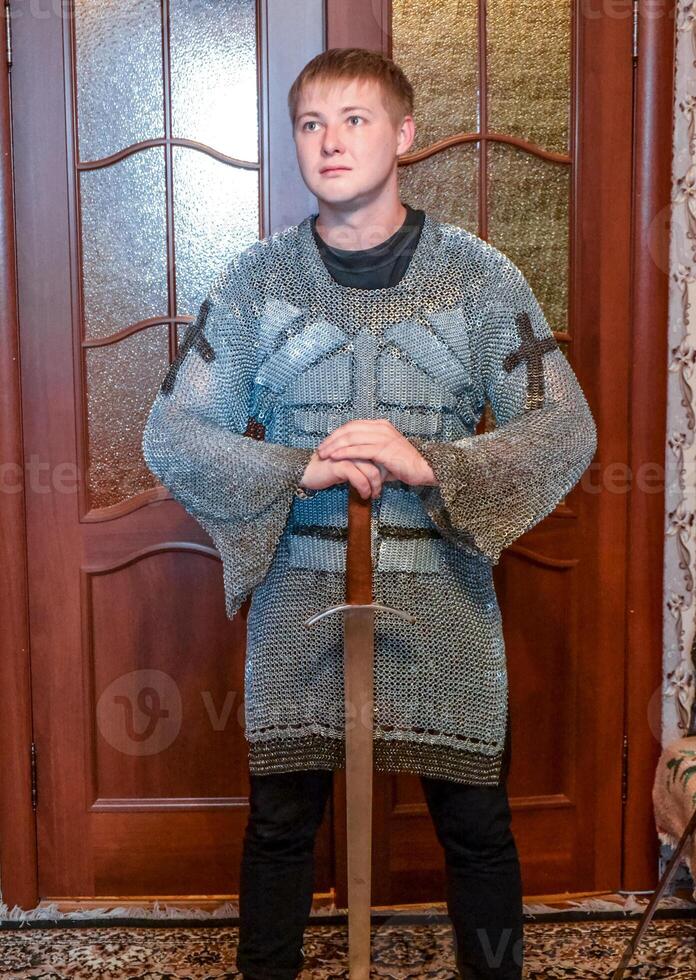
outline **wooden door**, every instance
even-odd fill
[[[237,0],[130,0],[114,4],[77,0],[39,16],[29,0],[12,0],[12,90],[23,433],[25,453],[33,728],[37,771],[38,891],[40,898],[235,894],[247,799],[243,709],[244,609],[232,624],[225,619],[219,558],[200,528],[153,480],[139,457],[140,432],[155,390],[180,335],[229,246],[278,229],[316,209],[297,173],[284,105],[287,89],[301,66],[323,46],[362,44],[394,54],[415,83],[421,142],[402,164],[402,199],[491,239],[526,271],[588,396],[601,434],[598,453],[586,477],[551,516],[507,551],[496,572],[510,664],[513,756],[510,790],[526,894],[616,888],[620,882],[624,673],[624,587],[628,494],[604,492],[603,465],[628,459],[629,280],[632,75],[631,19],[572,0],[522,6],[511,18],[500,0],[454,0],[436,5],[386,0]],[[376,774],[374,904],[443,899],[442,860],[416,776]],[[346,904],[343,781],[339,781],[317,848],[317,892],[337,885],[336,902]],[[567,146],[524,130],[552,41],[557,73],[541,92],[568,105]],[[210,88],[223,106],[223,122],[205,117]],[[508,99],[513,121],[484,112]]]
[[[401,200],[472,231],[504,251],[523,269],[588,397],[599,430],[599,451],[580,483],[548,517],[506,550],[493,573],[502,613],[509,669],[512,730],[512,765],[508,786],[526,896],[621,888],[622,786],[625,645],[623,607],[629,493],[612,492],[604,471],[629,459],[627,408],[629,395],[632,113],[633,97],[632,6],[555,0],[511,5],[501,0],[355,0],[350,4],[328,0],[327,46],[361,45],[383,51],[402,66],[415,88],[416,140],[400,163]],[[443,860],[417,775],[377,775],[375,902],[396,903],[444,899]],[[345,880],[339,877],[338,902],[345,900]]]
[[[28,580],[37,794],[38,888],[40,898],[234,894],[248,797],[243,705],[245,614],[226,620],[220,558],[199,525],[165,492],[145,466],[139,445],[147,413],[181,335],[231,249],[303,217],[314,204],[294,167],[294,145],[285,103],[287,90],[302,65],[321,49],[323,24],[319,2],[298,0],[291,9],[281,0],[121,0],[117,3],[76,0],[36,12],[37,4],[12,1],[13,64],[12,87],[21,343],[23,433],[29,476],[27,491]],[[325,828],[318,846],[318,887],[328,887],[330,834]]]

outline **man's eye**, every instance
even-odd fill
[[[309,120],[311,121],[306,122],[303,127],[304,128],[309,125],[312,125],[316,123],[316,121]]]
[[[361,119],[364,118],[358,115],[354,115],[354,116],[349,117],[349,119]]]

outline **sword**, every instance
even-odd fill
[[[344,683],[346,718],[345,737],[346,771],[349,980],[370,980],[370,912],[371,900],[373,733],[374,649],[374,616],[377,611],[391,613],[414,624],[416,617],[410,613],[372,601],[372,550],[371,497],[363,499],[351,484],[348,506],[348,532],[346,562],[346,603],[328,608],[310,617],[305,625],[310,626],[331,615],[344,613]],[[355,709],[354,725],[348,725],[348,716]]]

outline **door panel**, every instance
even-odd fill
[[[384,51],[402,66],[415,89],[416,139],[400,162],[401,199],[473,232],[507,253],[526,275],[591,404],[600,435],[598,453],[581,482],[549,516],[505,551],[493,574],[503,617],[510,685],[512,764],[508,785],[526,895],[620,888],[621,858],[624,623],[616,598],[623,595],[628,494],[600,493],[602,459],[628,460],[628,431],[624,412],[628,398],[632,110],[632,56],[630,4],[625,16],[569,0],[510,5],[500,0],[382,0],[354,0],[347,9],[339,0],[328,0],[328,47],[358,44]],[[417,776],[378,773],[375,782],[380,818],[375,831],[380,860],[374,878],[375,901],[390,903],[444,899],[443,860]],[[495,420],[487,405],[479,432],[494,427]],[[345,880],[339,868],[338,904],[346,902]]]
[[[243,688],[247,606],[231,623],[225,615],[220,559],[205,532],[156,481],[141,458],[141,431],[159,384],[208,287],[232,250],[269,232],[279,220],[301,219],[313,200],[285,160],[291,124],[268,131],[269,103],[277,106],[299,69],[319,48],[324,28],[316,0],[288,5],[254,0],[126,0],[123,4],[74,0],[59,17],[55,4],[39,18],[30,3],[12,3],[14,57],[12,81],[24,439],[28,461],[36,466],[27,494],[30,622],[37,777],[39,896],[209,895],[235,893],[248,798]],[[318,887],[330,887],[330,821],[317,848]],[[295,46],[268,65],[290,36]],[[282,189],[270,178],[285,173]]]

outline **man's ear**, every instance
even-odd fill
[[[397,156],[401,156],[408,152],[415,138],[415,124],[412,116],[409,115],[404,117],[399,128],[399,140],[404,143],[397,152]]]

